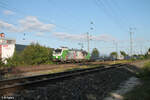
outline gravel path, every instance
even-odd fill
[[[125,68],[115,68],[117,69],[112,69],[106,72],[101,72],[87,75],[81,76],[83,77],[78,77],[53,84],[50,84],[46,86],[33,88],[29,90],[25,90],[19,91],[19,92],[12,95],[13,96],[15,100],[103,100],[105,96],[106,98],[111,92],[112,91],[118,89],[121,82],[122,82],[135,75]]]

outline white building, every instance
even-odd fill
[[[13,39],[5,38],[4,33],[1,33],[0,36],[0,57],[4,62],[5,59],[13,56],[15,49],[15,45],[16,41]]]

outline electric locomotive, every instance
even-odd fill
[[[60,47],[62,48],[55,49],[53,52],[53,61],[58,62],[76,62],[89,61],[90,59],[90,53],[87,52],[83,50],[75,49],[69,49],[66,47]]]

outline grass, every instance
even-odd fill
[[[142,84],[137,86],[131,91],[124,95],[124,97],[125,99],[123,100],[150,100],[150,78],[148,79],[146,79],[142,80]]]
[[[90,68],[100,67],[100,64],[99,66],[97,65],[84,65],[80,66],[72,67],[64,68],[66,67],[60,68],[59,68],[51,70],[48,71],[48,74],[56,73],[61,72],[71,71],[83,69]]]
[[[140,74],[136,75],[141,79],[141,83],[143,83],[137,86],[132,90],[124,95],[124,97],[125,99],[123,100],[150,100],[150,62],[148,63],[146,63],[142,69],[140,70],[142,70]]]

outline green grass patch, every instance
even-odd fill
[[[141,67],[141,72],[138,73],[137,76],[138,77],[142,79],[142,80],[145,79],[149,79],[150,77],[150,62],[147,63],[146,62],[142,68]]]
[[[150,100],[150,62],[148,63],[146,63],[143,68],[142,68],[140,73],[137,74],[137,75],[141,80],[142,84],[141,84],[137,86],[131,91],[125,94],[124,97],[125,99],[123,100]]]
[[[142,80],[142,84],[137,86],[131,91],[124,95],[124,100],[150,100],[150,78],[148,79],[146,79]]]

